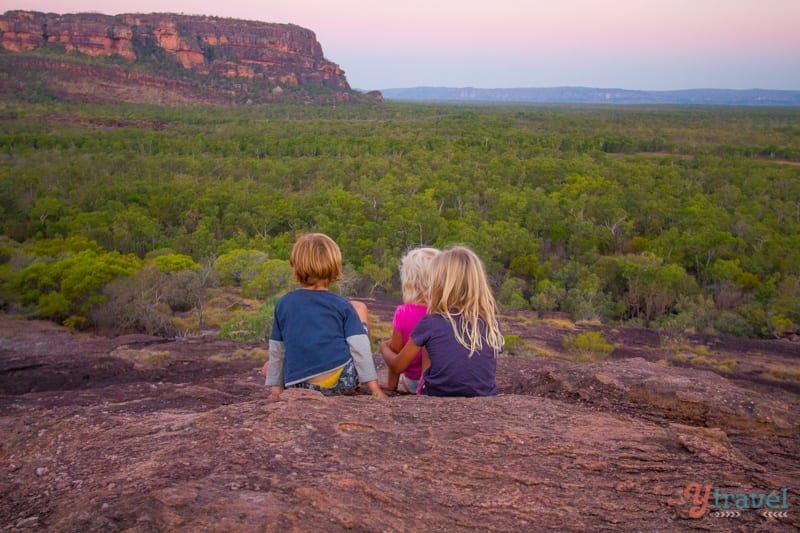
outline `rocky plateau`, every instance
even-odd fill
[[[800,392],[797,381],[765,379],[754,367],[768,363],[798,369],[800,349],[795,342],[697,338],[714,357],[736,358],[739,370],[729,373],[658,363],[666,354],[658,332],[625,327],[603,330],[616,349],[605,362],[579,363],[552,357],[503,355],[498,364],[499,396],[488,398],[436,398],[396,395],[383,402],[366,394],[332,397],[298,389],[285,391],[280,401],[270,401],[260,382],[264,346],[238,344],[209,336],[172,339],[135,335],[112,338],[72,333],[55,325],[0,314],[0,531],[412,531],[796,531],[800,524],[798,497],[800,474]],[[564,329],[525,313],[503,316],[504,329],[530,345],[559,352]],[[393,304],[367,301],[373,314],[373,341],[390,321]]]

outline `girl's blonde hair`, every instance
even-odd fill
[[[399,267],[401,284],[404,303],[425,303],[427,300],[427,295],[430,283],[431,261],[441,252],[438,249],[429,247],[421,247],[410,250],[401,258]]]
[[[295,279],[305,286],[322,286],[327,287],[338,280],[341,276],[343,271],[342,262],[342,255],[339,247],[333,239],[323,233],[311,233],[300,236],[293,246],[290,256],[290,264],[293,268]]]
[[[428,312],[443,315],[451,323],[457,342],[469,350],[471,355],[482,349],[481,323],[485,328],[485,341],[493,348],[495,355],[499,354],[504,344],[504,339],[500,331],[496,316],[497,312],[496,303],[489,286],[483,263],[473,251],[463,246],[455,246],[441,252],[432,260],[430,287],[428,298]],[[460,326],[456,323],[455,316],[461,316]]]

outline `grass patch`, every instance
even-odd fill
[[[174,316],[169,319],[176,331],[184,336],[193,334],[197,334],[200,332],[198,320],[196,314],[189,314],[182,316]]]
[[[117,348],[109,355],[121,358],[133,362],[135,366],[156,366],[170,359],[170,351],[136,350],[125,348]]]
[[[681,352],[674,354],[670,359],[661,359],[667,364],[677,366],[683,366],[688,365],[695,367],[713,370],[724,373],[731,373],[738,369],[738,362],[732,358],[717,358],[712,356],[706,347],[703,346],[699,353],[693,352]]]
[[[670,333],[662,335],[662,346],[666,352],[673,352],[673,355],[665,360],[667,364],[677,366],[684,366],[688,365],[695,367],[709,369],[725,373],[733,372],[738,368],[738,364],[736,360],[731,358],[718,358],[714,356],[707,346],[701,344],[697,345],[689,342],[682,333]]]
[[[537,317],[528,315],[518,314],[498,313],[498,320],[501,324],[508,323],[514,323],[521,326],[532,326],[541,323],[541,322]]]
[[[239,288],[223,287],[209,290],[210,297],[203,307],[202,318],[202,326],[200,322],[200,316],[196,310],[177,313],[170,317],[170,322],[179,334],[188,335],[199,334],[202,329],[220,330],[230,321],[244,314],[250,314],[254,315],[258,313],[263,304],[260,300],[241,297]]]
[[[393,331],[391,323],[381,321],[376,315],[369,313],[370,327],[370,337],[375,340],[381,341],[386,340],[391,338]]]
[[[253,348],[251,349],[238,349],[231,353],[218,354],[208,357],[210,361],[222,363],[237,361],[250,361],[262,363],[268,360],[268,351],[263,348]]]
[[[505,335],[504,353],[507,355],[514,356],[530,356],[530,351],[528,348],[528,343],[518,335]]]
[[[564,329],[574,331],[578,329],[578,326],[572,321],[568,319],[564,318],[545,318],[541,319],[542,323],[558,329]]]
[[[557,358],[561,357],[561,354],[555,351],[544,346],[538,344],[526,343],[526,347],[530,350],[529,356],[548,358]]]
[[[769,365],[763,371],[762,376],[766,378],[781,381],[787,381],[800,382],[800,369],[796,368],[791,368],[784,365]]]
[[[673,332],[662,332],[661,337],[662,338],[661,345],[664,350],[676,353],[676,354],[681,352],[685,353],[694,354],[698,356],[709,357],[711,354],[707,346],[703,345],[695,345],[688,341],[682,332],[677,333]]]

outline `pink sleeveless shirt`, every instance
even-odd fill
[[[402,304],[396,309],[391,326],[397,331],[401,333],[404,345],[407,342],[413,329],[427,312],[427,306],[416,304]],[[415,380],[419,380],[421,376],[422,354],[421,349],[404,373],[407,378]]]

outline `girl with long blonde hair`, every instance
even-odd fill
[[[387,341],[380,346],[385,360],[392,361],[391,369],[396,372],[403,372],[419,351],[423,347],[423,374],[419,393],[435,396],[485,396],[497,394],[495,378],[497,356],[502,351],[504,340],[498,324],[496,303],[489,286],[483,263],[473,251],[463,246],[454,246],[443,251],[432,260],[427,313],[414,328],[408,341],[399,353],[394,354]]]

